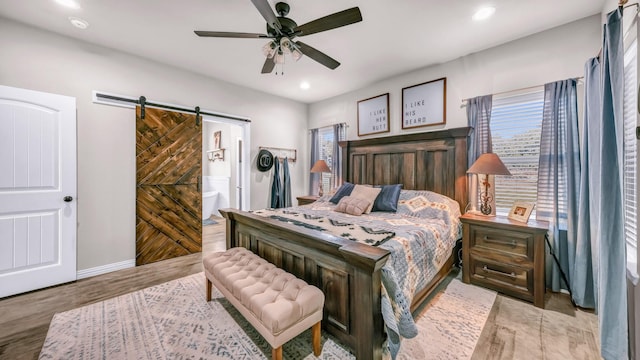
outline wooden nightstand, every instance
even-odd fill
[[[297,197],[298,205],[299,206],[310,204],[318,200],[319,198],[319,196],[311,195],[307,195],[309,196],[299,196]]]
[[[536,307],[544,308],[545,280],[545,235],[548,229],[548,222],[531,220],[527,223],[518,222],[502,216],[488,217],[479,215],[465,214],[460,218],[463,224],[463,281],[486,287],[525,300],[533,302]]]

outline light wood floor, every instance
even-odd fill
[[[124,294],[202,271],[201,254],[195,254],[97,276],[58,286],[0,300],[0,359],[37,359],[48,330],[49,323],[54,314]],[[473,360],[492,359],[598,359],[597,317],[591,313],[573,309],[567,296],[548,293],[544,311],[522,301],[498,295],[473,355]],[[216,225],[204,226],[203,231],[203,253],[225,249],[225,226],[223,220]]]

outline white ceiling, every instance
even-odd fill
[[[192,31],[200,30],[265,33],[265,21],[250,0],[77,0],[82,8],[75,10],[62,7],[53,0],[0,0],[0,16],[12,19],[61,34],[123,51],[222,80],[306,103],[311,103],[364,87],[381,80],[427,66],[444,62],[601,12],[605,0],[399,0],[392,1],[366,0],[287,0],[291,8],[288,16],[300,25],[320,17],[355,6],[360,8],[364,21],[349,26],[297,38],[341,62],[337,70],[331,70],[306,57],[295,63],[288,56],[283,75],[259,73],[265,60],[261,50],[267,39],[199,38]],[[476,10],[487,3],[496,6],[495,16],[483,22],[474,22],[471,18]],[[82,30],[72,27],[68,20],[69,15],[89,21],[89,29]],[[310,83],[311,89],[301,91],[299,84],[304,80]],[[272,5],[277,1],[269,0]]]

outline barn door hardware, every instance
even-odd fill
[[[144,96],[140,96],[139,101],[139,102],[141,109],[141,119],[144,119],[145,117],[145,109],[146,99]]]

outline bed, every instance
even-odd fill
[[[247,248],[267,260],[323,290],[326,296],[323,323],[323,328],[351,348],[358,359],[381,359],[385,337],[385,325],[382,314],[384,305],[383,292],[387,286],[382,286],[383,270],[392,253],[383,246],[372,246],[324,231],[282,220],[263,213],[226,209],[220,211],[227,220],[227,248],[238,246]],[[356,184],[373,184],[377,185],[402,184],[403,190],[426,190],[453,198],[462,210],[466,204],[467,192],[466,180],[468,128],[457,128],[439,131],[344,142],[340,144],[343,151],[343,176],[345,181]],[[411,298],[410,311],[416,309],[451,269],[454,261],[454,251],[450,252],[441,266],[421,288],[416,290]],[[326,207],[327,212],[332,210],[322,202],[301,208],[308,209]],[[295,208],[287,210],[295,213],[307,211],[303,209]]]

